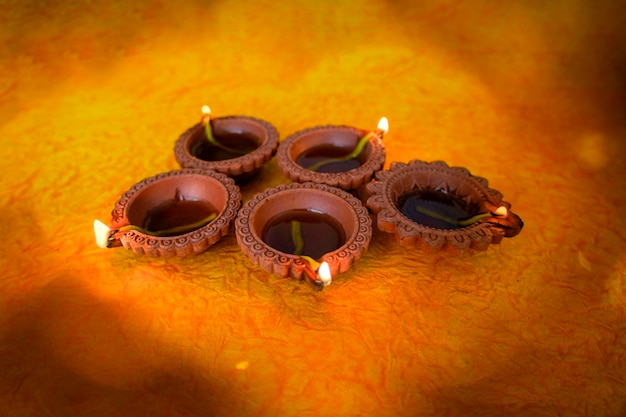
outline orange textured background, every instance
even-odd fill
[[[0,416],[626,416],[626,51],[623,1],[568,0],[507,2],[426,0],[242,1],[64,1],[0,0],[0,159],[3,163],[0,201]],[[232,234],[198,257],[173,260],[143,258],[123,249],[98,250],[91,232],[94,217],[107,221],[116,199],[139,179],[178,168],[172,150],[177,135],[199,120],[201,104],[209,104],[215,115],[244,114],[271,121],[284,137],[302,128],[331,123],[373,128],[381,115],[390,118],[386,162],[441,159],[487,178],[527,223],[520,236],[471,256],[432,255],[400,248],[389,235],[376,232],[371,247],[360,262],[320,294],[295,281],[268,276],[242,254]],[[243,188],[244,200],[268,186],[286,182],[273,159],[254,183]]]

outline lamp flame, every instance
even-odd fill
[[[111,230],[109,227],[99,220],[95,219],[94,222],[94,232],[97,246],[101,248],[108,248],[108,243],[109,237]]]
[[[506,216],[508,215],[508,211],[506,207],[505,206],[501,206],[497,208],[493,213],[499,216]]]
[[[210,115],[211,113],[210,107],[207,105],[203,105],[201,109],[201,111],[203,114],[204,115]]]
[[[330,271],[329,264],[326,262],[322,262],[319,267],[317,275],[318,275],[319,279],[323,282],[324,286],[326,286],[330,284],[332,280],[332,276]]]
[[[389,129],[389,123],[387,118],[385,117],[383,117],[379,120],[378,125],[378,129],[382,131],[383,135],[387,133]]]

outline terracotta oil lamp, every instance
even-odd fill
[[[292,183],[268,189],[252,198],[239,211],[235,224],[237,240],[242,250],[253,262],[264,270],[280,277],[289,277],[299,280],[307,280],[317,291],[330,284],[332,276],[350,269],[368,248],[372,233],[371,220],[367,210],[360,201],[347,192],[324,184],[308,183]]]
[[[278,164],[283,173],[293,181],[298,182],[311,182],[329,185],[350,191],[358,189],[371,180],[376,172],[383,167],[386,155],[382,139],[388,128],[387,118],[382,118],[376,131],[369,132],[352,127],[331,125],[314,127],[299,131],[291,135],[280,143],[277,154]]]
[[[511,204],[502,200],[502,193],[489,187],[486,179],[472,175],[465,167],[450,167],[443,161],[429,162],[414,160],[407,163],[392,163],[390,169],[378,172],[374,181],[367,185],[367,190],[370,195],[366,204],[376,215],[377,227],[384,232],[393,233],[400,244],[406,247],[420,246],[429,251],[436,251],[448,248],[453,252],[463,251],[467,249],[486,250],[490,244],[499,244],[503,238],[516,236],[522,229],[523,223],[519,216],[510,211]]]
[[[98,246],[105,248],[122,246],[138,254],[167,257],[182,257],[203,252],[218,241],[229,232],[237,212],[241,204],[241,194],[233,179],[217,172],[198,169],[184,169],[159,174],[145,179],[132,186],[116,203],[112,213],[112,219],[109,226],[97,220],[93,223]]]
[[[241,183],[251,179],[275,154],[277,150],[279,137],[277,130],[269,123],[263,120],[244,116],[230,116],[211,118],[209,106],[203,106],[202,110],[204,115],[200,122],[190,128],[181,135],[175,143],[174,152],[176,160],[184,168],[190,168],[211,169],[225,174],[234,178],[237,183]]]

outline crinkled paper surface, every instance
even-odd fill
[[[625,35],[621,2],[581,0],[542,2],[363,0],[270,2],[192,0],[165,2],[0,0],[0,159],[3,164],[0,197],[0,415],[9,416],[626,416],[626,224]],[[484,252],[454,256],[403,249],[387,234],[376,232],[370,248],[357,265],[319,294],[300,282],[268,276],[242,254],[232,233],[199,257],[165,260],[140,257],[124,249],[97,249],[91,232],[94,217],[107,221],[118,196],[144,177],[178,168],[172,154],[175,138],[199,119],[202,104],[209,104],[215,115],[245,114],[271,121],[282,136],[318,124],[342,124],[373,129],[381,115],[390,119],[386,161],[442,160],[488,179],[526,223],[522,234]],[[273,159],[243,192],[245,200],[267,187],[287,182]]]

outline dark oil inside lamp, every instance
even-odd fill
[[[207,161],[219,161],[237,158],[253,151],[258,148],[258,141],[254,135],[243,132],[241,133],[229,133],[216,135],[215,140],[223,147],[206,140],[201,141],[191,149],[191,153],[198,158]]]
[[[318,168],[314,170],[323,173],[336,173],[348,171],[357,168],[362,165],[363,151],[358,157],[339,161],[329,161],[335,159],[340,159],[346,157],[354,150],[350,148],[340,147],[330,144],[319,145],[305,151],[298,156],[296,160],[297,164],[307,169],[318,164],[323,164]]]
[[[458,229],[464,227],[458,224],[458,222],[469,218],[478,212],[477,207],[469,207],[456,196],[441,191],[433,190],[414,190],[402,195],[398,200],[397,206],[401,213],[416,223],[429,227],[439,229]]]
[[[142,227],[151,232],[157,232],[171,229],[182,228],[188,225],[200,222],[219,211],[206,201],[198,200],[172,199],[160,204],[149,210],[143,222]],[[166,236],[175,236],[189,232],[191,230],[187,230],[176,233],[169,234]]]
[[[277,250],[286,253],[293,254],[297,246],[292,237],[292,225],[295,221],[300,223],[300,234],[304,243],[301,254],[318,260],[325,254],[333,251],[345,244],[345,234],[339,222],[329,214],[303,209],[285,211],[273,217],[263,229],[262,238],[265,243]]]

